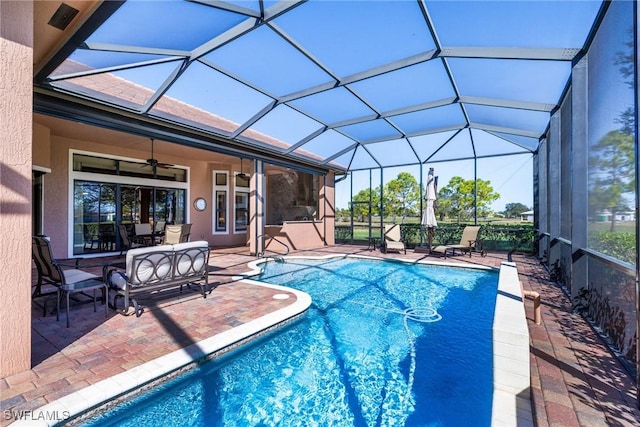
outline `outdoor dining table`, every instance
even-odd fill
[[[158,242],[159,244],[161,239],[164,235],[164,232],[154,232],[156,233],[144,234],[137,234],[133,237],[140,242],[144,242],[145,245],[150,246],[155,246]]]

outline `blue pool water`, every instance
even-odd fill
[[[252,343],[217,359],[203,363],[187,373],[98,416],[86,425],[97,426],[213,426],[391,426],[489,426],[491,421],[492,389],[492,346],[491,331],[498,275],[492,271],[343,258],[327,260],[288,260],[284,263],[268,263],[259,280],[300,289],[312,295],[313,304],[303,318]]]

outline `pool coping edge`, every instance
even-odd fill
[[[516,262],[501,262],[492,330],[493,340],[493,376],[492,427],[507,426],[534,427],[530,390],[531,383],[530,376],[530,345],[529,332],[525,310],[523,294],[518,275]]]
[[[91,410],[160,378],[206,358],[239,342],[257,335],[266,330],[300,315],[306,311],[311,304],[311,297],[305,292],[283,286],[265,283],[247,279],[240,280],[251,285],[265,287],[296,295],[296,300],[287,306],[252,320],[248,322],[157,358],[78,390],[33,410],[29,420],[16,420],[11,426],[33,426],[51,427],[68,422]],[[61,418],[50,419],[53,413]]]
[[[70,420],[162,377],[203,359],[304,313],[311,304],[311,298],[307,293],[288,287],[255,281],[249,278],[261,272],[259,265],[271,259],[262,259],[248,262],[249,271],[233,278],[238,281],[294,294],[297,300],[285,307],[213,336],[170,353],[71,393],[32,411],[31,421],[18,420],[11,425],[25,425],[54,426]],[[493,326],[493,396],[491,426],[534,426],[530,395],[530,377],[529,334],[516,263],[502,262],[500,268],[483,266],[472,266],[456,263],[395,258],[390,261],[489,270],[499,270],[498,288]],[[318,257],[304,256],[288,256],[283,258],[325,259],[330,258],[359,258],[389,261],[384,258],[359,255],[327,255]],[[48,414],[64,414],[64,419],[47,420]]]

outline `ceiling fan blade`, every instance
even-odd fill
[[[146,160],[146,164],[145,164],[140,167],[148,167],[146,166],[165,168],[170,168],[175,167],[175,165],[167,163],[159,162],[154,156],[154,139],[150,137],[151,143],[151,158],[147,159]]]
[[[150,166],[152,167],[157,165],[158,164],[157,160],[153,158],[148,158],[150,159],[146,159],[145,164],[141,165],[141,167],[146,167]]]
[[[241,156],[240,161],[240,171],[236,176],[242,179],[249,179],[250,177],[250,175],[243,172],[243,159]]]

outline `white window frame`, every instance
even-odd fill
[[[234,234],[246,234],[249,226],[249,203],[250,183],[248,187],[240,187],[236,185],[236,177],[242,172],[235,171],[233,175],[233,187],[234,191],[233,196],[233,211],[232,209],[233,217],[233,222]],[[237,209],[236,202],[236,196],[240,194],[246,194],[247,202],[247,223],[244,230],[236,230],[236,213]]]
[[[168,188],[181,189],[185,190],[186,200],[190,200],[190,166],[175,165],[175,167],[186,170],[186,182],[161,181],[151,178],[140,178],[107,174],[74,171],[73,166],[73,160],[74,154],[88,155],[108,159],[131,161],[136,161],[140,163],[141,159],[88,151],[73,149],[69,149],[68,156],[68,177],[67,188],[68,194],[68,214],[67,222],[68,230],[74,230],[74,185],[77,180],[86,181],[97,181],[112,184],[138,185],[151,187],[156,186],[160,183],[163,187]],[[67,258],[75,258],[79,255],[74,255],[74,233],[69,231],[67,239]],[[190,209],[185,208],[185,219],[188,224],[190,221]],[[104,254],[84,254],[80,256],[89,258],[94,257],[104,256]]]
[[[213,191],[212,202],[212,234],[216,235],[229,234],[230,211],[230,200],[231,198],[229,180],[229,171],[221,170],[214,170],[212,177],[212,187]],[[225,217],[225,229],[222,231],[217,229],[217,216],[218,210],[217,199],[218,191],[224,191],[226,195],[226,205],[224,209]],[[216,174],[223,174],[226,178],[226,185],[216,185]]]

